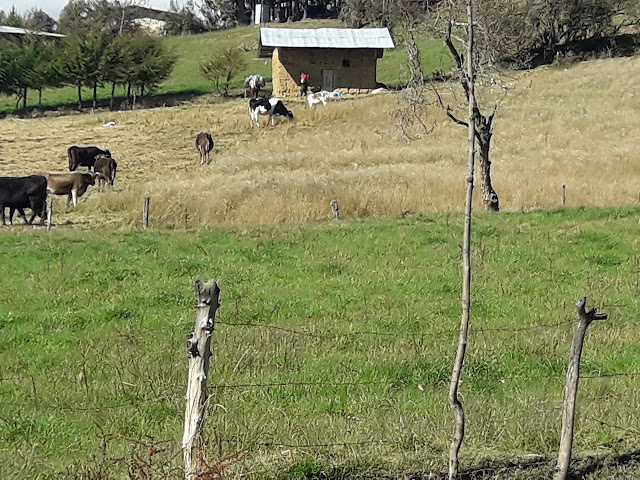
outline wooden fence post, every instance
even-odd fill
[[[339,208],[338,203],[336,200],[332,200],[330,203],[331,210],[335,220],[339,220]]]
[[[209,370],[211,336],[214,330],[216,312],[219,306],[219,298],[220,290],[214,279],[204,282],[197,280],[194,285],[197,303],[196,310],[195,329],[188,334],[186,343],[189,360],[189,372],[187,389],[183,440],[182,444],[185,469],[185,480],[192,480],[198,478],[198,474],[206,467],[204,456],[204,446],[201,434],[208,394],[207,389],[207,381]]]
[[[570,358],[566,375],[566,381],[563,412],[561,437],[558,460],[556,471],[555,480],[565,480],[569,469],[571,458],[576,400],[579,381],[580,367],[580,362],[584,340],[587,328],[594,321],[607,319],[607,314],[603,313],[598,313],[596,308],[586,311],[586,297],[583,297],[576,302],[578,314],[578,324],[575,331],[571,348]]]
[[[149,217],[150,201],[150,197],[148,196],[144,198],[143,213],[143,227],[144,229],[148,228]]]
[[[562,198],[561,196],[562,206],[565,207],[566,205],[566,184],[563,184],[562,187]]]
[[[46,230],[49,231],[51,227],[52,218],[53,202],[53,197],[50,195],[48,195],[46,201],[47,214],[46,215]]]

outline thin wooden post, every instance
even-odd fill
[[[144,229],[148,228],[149,217],[150,203],[150,197],[148,196],[144,198],[143,213],[143,227]]]
[[[561,198],[562,202],[562,206],[565,207],[566,205],[566,184],[563,184],[562,187],[562,194]]]
[[[332,200],[330,203],[331,210],[335,220],[339,220],[339,208],[338,203],[336,200]]]
[[[581,355],[586,331],[590,324],[594,321],[607,319],[607,314],[603,313],[598,313],[596,308],[586,311],[586,297],[583,297],[576,302],[578,314],[578,323],[574,334],[566,377],[561,437],[558,460],[556,471],[555,480],[565,480],[570,466],[573,437],[575,409],[579,380]]]
[[[46,215],[46,230],[49,231],[51,227],[52,219],[53,201],[53,197],[50,195],[48,195],[46,201],[47,214]]]
[[[186,346],[189,359],[189,372],[187,389],[183,440],[182,444],[185,467],[185,480],[192,480],[198,477],[199,473],[206,467],[204,456],[204,446],[201,434],[205,413],[205,408],[208,397],[207,388],[207,382],[211,352],[210,348],[211,338],[215,325],[215,317],[219,304],[220,289],[214,279],[204,282],[197,280],[194,286],[197,303],[196,310],[195,328],[187,336]]]

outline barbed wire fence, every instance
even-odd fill
[[[225,436],[215,433],[210,440],[245,452],[268,449],[291,449],[320,450],[363,447],[369,445],[375,445],[392,447],[406,445],[408,440],[383,439],[325,442],[303,442],[258,438],[249,441],[241,435]],[[347,332],[320,332],[299,328],[269,324],[231,321],[216,321],[220,328],[233,329],[266,329],[310,339],[329,340],[339,338],[368,337],[399,338],[438,338],[458,334],[458,329],[444,329],[419,332],[385,332],[366,330]],[[212,392],[239,389],[308,388],[343,388],[347,387],[380,388],[382,393],[386,390],[399,387],[419,387],[402,378],[381,380],[363,381],[303,381],[220,383],[210,382],[209,387]],[[128,442],[137,449],[148,450],[147,455],[171,454],[173,459],[183,452],[176,439],[143,439],[110,433],[102,436],[104,442],[118,440]],[[564,380],[566,373],[512,373],[496,374],[486,377],[472,374],[474,363],[470,361],[465,367],[466,381],[493,381],[503,383],[514,381],[534,381],[546,379]],[[566,330],[567,335],[574,326],[574,320],[531,325],[510,327],[483,326],[472,328],[475,335],[487,333],[502,332],[512,335],[551,329]],[[578,418],[623,433],[635,436],[640,435],[640,425],[624,425],[597,417],[581,411]],[[585,373],[580,379],[589,382],[622,378],[631,379],[640,377],[640,371],[593,371]],[[55,405],[56,410],[86,413],[133,408],[131,401],[93,407],[77,405]],[[543,407],[559,418],[562,407],[560,403],[561,385],[558,385],[557,404]],[[0,376],[0,386],[6,382],[32,382],[28,376]],[[446,389],[449,379],[432,379],[427,382],[432,387],[441,386]],[[584,396],[585,401],[612,399],[610,395]],[[112,463],[132,461],[130,457],[109,458]],[[135,460],[141,469],[146,461],[138,454],[139,458]],[[520,468],[520,464],[509,467],[499,467],[505,471]],[[10,403],[0,401],[0,405],[11,407]],[[547,458],[535,461],[546,462],[552,461]],[[175,399],[176,403],[183,399],[182,395]],[[0,418],[4,422],[11,420]]]

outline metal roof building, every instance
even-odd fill
[[[336,28],[302,29],[286,28],[261,28],[258,53],[261,58],[272,57],[272,74],[274,95],[295,94],[299,88],[299,78],[302,72],[310,75],[309,85],[330,91],[337,88],[359,90],[366,90],[376,88],[376,73],[377,59],[382,57],[384,49],[394,48],[394,43],[387,28],[348,29]]]
[[[275,28],[260,28],[259,57],[269,57],[274,48],[319,48],[352,49],[356,48],[391,49],[395,47],[387,28],[352,29],[334,28],[304,29]]]
[[[66,36],[62,34],[53,33],[38,31],[33,31],[23,28],[0,25],[0,35],[29,35],[44,36],[56,38],[63,38]]]

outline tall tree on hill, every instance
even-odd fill
[[[76,34],[86,34],[90,31],[99,30],[108,30],[114,35],[133,33],[140,29],[135,22],[136,16],[134,0],[70,0],[65,6],[60,14],[58,30],[62,33],[71,35]]]
[[[164,26],[164,33],[170,35],[179,35],[205,32],[207,29],[203,21],[197,16],[193,0],[187,0],[181,7],[176,0],[171,0],[169,6],[169,11],[173,14],[168,16]]]
[[[224,96],[228,96],[230,84],[233,77],[247,65],[246,61],[242,55],[240,50],[232,48],[228,48],[214,55],[208,60],[204,62],[200,65],[200,70],[202,75],[213,83],[217,91]]]
[[[11,96],[17,96],[16,107],[16,111],[22,98],[26,104],[26,96],[23,95],[24,91],[20,81],[25,80],[22,69],[24,65],[24,49],[19,43],[7,40],[0,40],[0,91],[6,95]]]
[[[343,0],[341,5],[339,18],[348,26],[354,28],[361,28],[367,26],[375,26],[388,27],[392,32],[396,25],[407,19],[407,15],[411,15],[415,18],[420,18],[431,9],[443,2],[440,0],[399,0],[395,1],[381,0]]]
[[[200,9],[201,14],[203,15],[210,29],[218,29],[229,28],[236,25],[240,22],[238,15],[238,2],[242,0],[203,0]]]
[[[34,31],[39,31],[52,33],[56,31],[57,22],[45,12],[38,7],[34,7],[26,12],[24,16],[24,27]]]
[[[114,110],[115,92],[117,85],[126,85],[127,81],[127,75],[133,68],[130,36],[118,36],[113,39],[105,49],[101,59],[102,64],[100,69],[103,74],[102,78],[104,82],[111,85],[109,109]]]
[[[65,39],[58,67],[61,76],[65,82],[76,87],[78,98],[78,108],[82,110],[82,88],[85,84],[87,76],[87,60],[85,38],[79,35],[68,35]]]
[[[110,66],[105,62],[104,55],[113,39],[111,32],[103,30],[101,31],[95,31],[85,37],[83,44],[83,58],[85,74],[85,85],[92,89],[92,106],[94,109],[98,107],[97,96],[97,88],[102,85],[104,79],[105,71]]]
[[[17,27],[24,27],[24,20],[17,10],[15,6],[12,6],[10,10],[6,16],[4,20],[4,24],[8,26]]]
[[[129,70],[126,77],[129,86],[128,91],[129,95],[132,87],[137,88],[141,99],[147,93],[154,90],[159,84],[163,80],[169,76],[177,59],[175,52],[167,50],[164,43],[161,38],[140,34],[128,37],[128,47],[130,54]]]
[[[28,37],[23,40],[21,47],[26,50],[26,57],[30,59],[28,71],[24,76],[27,80],[28,88],[33,89],[38,91],[38,105],[42,107],[42,93],[44,88],[49,87],[55,87],[59,85],[61,78],[56,67],[59,48],[55,42],[45,38],[34,38]]]

